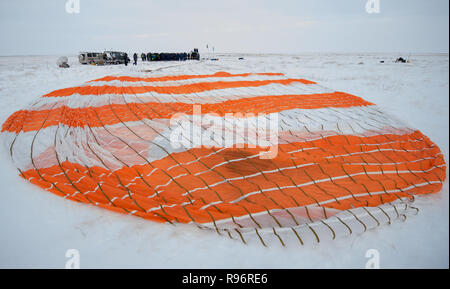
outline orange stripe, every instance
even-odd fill
[[[380,135],[369,137],[361,137],[346,135],[341,135],[310,142],[300,142],[278,145],[279,152],[275,160],[279,162],[284,161],[286,167],[290,166],[299,165],[306,163],[322,162],[326,164],[341,163],[349,164],[354,163],[381,163],[387,166],[391,163],[406,163],[396,166],[413,165],[416,160],[432,157],[437,160],[440,149],[434,145],[426,138],[420,142],[408,143],[416,136],[420,136],[420,132],[406,135]],[[258,159],[258,153],[266,149],[256,148],[246,148],[242,149],[228,148],[223,150],[207,149],[202,147],[171,154],[171,156],[153,162],[153,166],[170,171],[173,176],[177,176],[186,173],[186,169],[193,174],[208,170],[203,163],[210,167],[216,166],[218,171],[217,165],[229,160],[234,160],[230,167],[240,167],[249,174],[257,172],[250,164],[245,162],[261,163],[260,167],[264,167],[268,170],[275,169],[269,161]],[[372,142],[376,140],[385,141],[387,140],[404,141],[400,143],[374,146],[360,145],[365,141]],[[292,153],[288,152],[304,149],[305,150]],[[357,153],[354,155],[345,156],[352,153]],[[250,161],[244,157],[251,157]],[[308,148],[317,148],[312,151]],[[241,176],[238,172],[235,176]],[[200,159],[201,162],[195,161]]]
[[[160,210],[156,211],[168,219],[174,220],[175,216],[181,222],[187,223],[192,221],[191,216],[195,222],[202,223],[209,223],[220,220],[228,219],[232,216],[236,217],[245,216],[249,216],[248,212],[254,214],[275,209],[290,208],[287,206],[297,207],[296,203],[285,197],[284,202],[277,198],[277,205],[266,198],[264,204],[254,204],[249,202],[237,204],[221,204],[211,207],[206,210],[199,209],[199,206],[187,204],[184,207],[179,205],[174,207],[164,208],[164,213]],[[442,184],[433,184],[420,187],[420,192],[416,189],[410,189],[403,192],[393,193],[384,193],[371,196],[359,196],[357,201],[352,198],[333,202],[322,205],[324,207],[340,210],[344,210],[364,206],[378,206],[382,204],[394,201],[400,198],[410,198],[411,194],[428,194],[438,191],[442,188]],[[147,219],[155,220],[155,217],[138,211],[136,215],[140,216]],[[161,217],[158,221],[165,222]],[[186,212],[188,210],[189,217]]]
[[[70,108],[66,106],[62,106],[51,110],[21,110],[16,112],[8,118],[2,127],[2,131],[16,132],[23,131],[25,132],[39,129],[45,120],[43,128],[55,125],[62,124],[74,127],[82,127],[87,125],[91,127],[100,127],[104,125],[113,125],[121,122],[136,121],[142,119],[150,119],[169,118],[178,113],[193,115],[193,104],[181,103],[161,103],[150,102],[144,103],[115,104],[96,107],[76,108]],[[322,94],[300,95],[262,96],[226,101],[221,103],[201,104],[202,113],[216,113],[222,116],[228,113],[263,113],[267,114],[295,108],[304,109],[314,109],[328,107],[347,107],[372,105],[372,103],[366,101],[356,96],[341,92],[335,92]],[[120,120],[115,116],[120,114]],[[99,116],[101,122],[99,122],[97,115]]]
[[[45,178],[54,183],[73,199],[87,203],[87,196],[93,203],[97,202],[106,206],[113,200],[114,205],[127,212],[136,210],[149,217],[154,217],[154,212],[145,212],[152,208],[156,208],[160,205],[175,205],[175,208],[164,208],[170,215],[163,215],[170,219],[174,217],[189,221],[181,206],[184,202],[197,222],[210,222],[211,220],[206,211],[213,215],[216,220],[230,217],[231,212],[235,217],[248,214],[243,208],[247,208],[251,213],[283,207],[291,207],[313,205],[317,202],[326,201],[345,196],[351,196],[350,192],[354,195],[406,188],[412,185],[438,180],[430,173],[416,173],[420,178],[416,177],[412,174],[406,174],[401,177],[408,179],[408,184],[401,178],[395,175],[389,179],[382,175],[371,175],[370,177],[363,175],[345,179],[324,182],[314,185],[303,186],[301,190],[294,188],[288,188],[252,195],[236,203],[223,203],[212,206],[205,210],[199,209],[205,205],[219,200],[214,192],[206,192],[201,197],[194,194],[190,205],[187,197],[181,197],[179,191],[172,191],[164,196],[164,200],[158,197],[152,198],[147,198],[150,193],[149,187],[142,185],[141,187],[129,186],[133,200],[129,197],[127,192],[117,181],[115,177],[103,178],[96,177],[93,181],[85,178],[76,185],[83,193],[90,192],[85,195],[79,193],[72,195],[77,192],[64,175],[51,177],[49,171],[57,172],[59,168],[54,167],[46,169],[40,169],[41,176],[45,172]],[[335,201],[324,206],[342,210],[367,205],[364,198],[358,197],[356,199],[350,198],[347,202]],[[31,170],[23,173],[26,178],[35,177],[30,181],[60,195],[62,194],[48,183],[41,180],[35,171]],[[83,167],[76,164],[63,163],[63,167],[74,183],[84,174],[76,172],[76,169],[83,173]],[[414,188],[413,194],[435,193],[441,189],[442,184],[431,184]],[[229,202],[241,197],[241,193],[221,188],[219,195],[225,202]],[[244,192],[251,191],[259,191],[257,186],[248,183],[240,187]],[[102,186],[108,197],[104,196],[99,189],[95,193],[95,183],[100,181],[104,182]],[[263,189],[275,186],[259,179],[257,184]],[[408,196],[400,192],[395,194],[386,193],[393,201],[400,196]],[[388,200],[373,199],[369,205],[377,206]],[[121,178],[126,185],[125,178],[130,172],[116,172]],[[439,172],[443,169],[435,169],[435,172]],[[278,177],[274,181],[279,181]]]
[[[437,155],[435,159],[412,163],[413,160],[430,155],[426,153],[412,153],[406,158],[407,153],[392,153],[389,158],[381,159],[382,153],[367,153],[367,156],[379,155],[376,159],[381,162],[402,161],[408,163],[400,165],[382,165],[378,166],[348,165],[346,158],[338,158],[330,162],[313,153],[292,160],[290,154],[281,151],[276,159],[270,160],[255,159],[227,164],[216,169],[214,173],[201,174],[201,178],[192,176],[178,178],[177,183],[173,182],[157,195],[154,188],[171,180],[162,170],[166,171],[173,177],[188,172],[181,167],[170,170],[168,168],[180,161],[189,161],[211,153],[211,149],[193,149],[188,152],[175,153],[170,157],[145,165],[121,168],[113,173],[104,168],[92,167],[89,175],[84,167],[76,163],[63,162],[62,167],[72,182],[76,184],[75,188],[57,166],[39,169],[41,175],[45,174],[45,179],[56,184],[58,188],[52,187],[50,183],[40,179],[35,170],[29,170],[23,173],[25,177],[35,184],[61,195],[60,189],[69,195],[76,194],[68,198],[87,203],[91,201],[107,208],[127,213],[137,210],[137,215],[157,221],[176,220],[183,222],[190,222],[189,215],[197,222],[211,222],[211,215],[217,220],[247,214],[246,209],[253,213],[284,207],[302,206],[346,196],[407,188],[413,184],[426,183],[410,191],[414,194],[434,193],[441,189],[441,184],[426,184],[428,182],[443,182],[446,176],[445,167],[436,168],[436,166],[445,164],[442,154]],[[362,138],[347,136],[337,136],[328,138],[330,142],[323,140],[313,142],[281,145],[282,151],[293,146],[302,147],[310,147],[321,145],[329,151],[340,151],[339,143],[347,141],[363,144],[390,141],[405,141],[423,138],[423,141],[414,144],[418,149],[433,146],[432,153],[436,154],[440,150],[427,138],[417,131],[412,134],[403,136],[377,136]],[[376,206],[408,194],[400,192],[396,194],[387,193],[382,196],[351,198],[345,201],[334,201],[324,206],[342,210],[360,206]],[[226,178],[238,177],[253,174],[257,172],[292,166],[294,161],[296,165],[314,161],[320,163],[320,167],[316,165],[251,177],[244,180],[235,180],[186,195],[186,191],[212,184],[224,180],[219,174]],[[219,157],[215,156],[202,159],[209,167],[226,159],[234,159],[242,157],[237,149],[227,149],[218,153]],[[205,210],[199,208],[216,201],[231,202],[251,192],[257,192],[235,203],[220,203]],[[200,163],[185,166],[191,174],[207,169]],[[287,188],[260,193],[259,190],[293,185],[299,184],[302,188]],[[176,207],[159,209],[154,212],[144,212],[159,205],[174,205]],[[256,149],[247,149],[243,152],[249,155],[255,153]],[[358,151],[355,145],[346,147],[351,151]],[[422,172],[395,173],[398,171],[426,171]],[[107,196],[97,187],[98,182],[102,184],[103,190]],[[400,148],[411,143],[392,145]],[[181,207],[182,203],[189,203],[189,197],[193,203]],[[331,181],[329,177],[345,176]],[[144,177],[145,181],[138,177],[137,171]],[[109,206],[110,200],[114,201],[114,207]],[[368,175],[364,172],[380,172]],[[358,174],[349,178],[349,174]],[[394,171],[387,175],[386,171]],[[313,180],[318,183],[309,184]],[[132,192],[131,198],[128,191]]]
[[[112,76],[108,76],[98,79],[89,82],[112,81],[116,80],[130,82],[154,82],[173,81],[194,79],[213,78],[242,77],[246,77],[251,75],[268,76],[282,76],[285,74],[279,73],[252,73],[232,74],[225,72],[217,72],[217,73],[206,75],[179,75],[156,77],[150,77],[146,78],[126,76],[122,76],[116,77]]]
[[[303,79],[284,79],[280,80],[271,80],[249,81],[233,81],[227,82],[221,81],[189,84],[177,86],[140,86],[136,87],[132,86],[119,87],[115,86],[90,86],[74,87],[57,90],[43,96],[46,97],[56,97],[69,96],[74,94],[87,95],[121,94],[140,94],[148,92],[154,92],[162,94],[188,94],[220,89],[247,87],[257,87],[272,84],[277,84],[288,85],[293,83],[314,84],[316,83],[314,82]]]
[[[259,189],[255,184],[263,188],[276,186],[293,186],[293,181],[297,184],[309,183],[313,180],[327,179],[331,177],[340,177],[349,174],[358,174],[368,172],[380,172],[380,174],[374,175],[373,178],[384,177],[383,172],[390,171],[409,171],[414,170],[421,171],[429,169],[437,165],[445,164],[442,155],[436,156],[434,160],[426,160],[421,162],[404,165],[349,165],[343,160],[336,161],[329,163],[313,155],[308,159],[299,159],[291,160],[287,154],[281,152],[274,160],[263,160],[257,158],[224,164],[209,171],[205,164],[210,168],[226,159],[233,160],[222,151],[217,158],[223,159],[212,163],[207,160],[190,166],[179,167],[176,171],[171,171],[172,177],[179,176],[177,183],[173,182],[167,177],[159,183],[170,184],[159,189],[170,195],[175,191],[185,194],[178,184],[185,184],[183,188],[190,190],[204,188],[191,193],[195,196],[215,196],[214,190],[236,194],[240,192],[248,193]],[[410,177],[414,179],[417,175],[401,173],[399,177],[391,173],[388,178],[398,178],[400,183],[405,183],[402,179]],[[442,172],[436,175],[432,175],[430,181],[444,179]],[[377,155],[377,159],[381,159],[382,153],[367,153],[366,157]],[[230,179],[237,178],[225,183],[223,177]],[[215,185],[211,190],[206,186],[205,182],[209,185]],[[155,166],[164,162],[162,161],[154,161]],[[409,153],[409,159],[418,159]],[[397,157],[405,162],[405,156]],[[206,172],[196,176],[192,175],[199,172]],[[310,165],[301,167],[304,163]],[[248,176],[244,180],[241,176]],[[298,169],[292,168],[299,165]],[[395,154],[390,157],[394,159]],[[276,171],[281,168],[281,172]],[[349,177],[347,181],[352,181]],[[189,174],[184,176],[181,174]]]
[[[400,135],[390,134],[376,135],[368,137],[362,137],[350,135],[338,135],[321,138],[313,141],[297,142],[279,145],[280,151],[287,152],[291,152],[290,157],[300,158],[317,156],[317,158],[323,158],[332,155],[337,155],[362,151],[369,151],[378,148],[382,149],[386,148],[401,149],[421,149],[434,146],[437,152],[439,149],[430,140],[419,131],[416,131],[409,134]],[[182,164],[200,159],[210,162],[209,159],[213,159],[217,157],[216,150],[201,148],[193,148],[187,152],[171,153],[172,157]],[[233,153],[236,149],[230,148],[225,150],[224,154],[229,154],[229,158],[241,158],[240,152]],[[245,148],[244,153],[248,155],[253,155],[257,154],[264,149],[258,148]],[[364,156],[352,156],[345,159],[355,162],[374,161],[373,159],[364,160]],[[160,163],[155,163],[158,167],[170,170],[170,167],[177,164],[174,162],[170,162],[166,164]],[[319,148],[312,152],[309,148]],[[221,162],[224,158],[220,158],[217,163]],[[337,160],[342,160],[342,158],[337,158]]]
[[[380,162],[390,163],[394,161],[400,161],[407,162],[422,157],[431,156],[439,152],[439,148],[431,143],[427,138],[420,140],[423,137],[419,131],[413,133],[404,135],[377,135],[369,137],[361,137],[349,135],[336,135],[313,141],[305,142],[297,142],[286,144],[278,144],[279,151],[285,153],[290,152],[288,158],[320,160],[332,156],[327,162],[347,162],[351,163],[368,162]],[[194,148],[186,152],[174,153],[167,164],[163,164],[164,160],[157,164],[158,167],[169,169],[171,166],[176,165],[175,161],[170,161],[172,158],[181,163],[185,163],[193,161],[200,158],[209,164],[214,165],[223,161],[225,155],[230,159],[239,159],[245,157],[256,155],[264,149],[258,148],[246,148],[240,151],[237,149],[230,148],[223,151],[220,155],[214,154],[215,150],[202,148]],[[367,157],[359,152],[370,152],[375,150],[381,150],[374,154],[380,154],[381,159],[377,159],[372,157]],[[396,154],[404,154],[414,156],[413,159],[407,159],[395,157]],[[396,151],[382,151],[385,149],[392,149]],[[428,149],[421,152],[417,152],[414,150],[421,150]],[[353,153],[358,153],[350,156],[344,155]],[[383,146],[382,142],[389,142]],[[387,158],[391,155],[394,159]],[[413,143],[412,140],[419,140]],[[369,146],[371,143],[376,145]],[[393,141],[398,143],[389,143]],[[378,141],[379,145],[374,141]]]
[[[422,160],[417,159],[412,163],[393,165],[351,165],[344,162],[336,162],[328,164],[323,160],[297,160],[281,162],[278,159],[273,162],[263,161],[259,159],[245,160],[225,164],[214,168],[214,171],[209,171],[205,164],[210,168],[214,165],[205,162],[189,166],[178,167],[177,170],[171,171],[172,176],[179,176],[176,183],[165,177],[163,182],[164,186],[159,187],[158,190],[169,192],[178,188],[177,183],[186,184],[184,187],[189,190],[204,188],[196,191],[202,193],[207,191],[207,186],[200,180],[207,180],[208,185],[214,185],[215,189],[229,186],[227,183],[220,184],[224,182],[222,176],[231,179],[229,183],[234,184],[235,188],[241,188],[241,182],[251,181],[257,184],[264,181],[266,176],[272,181],[276,180],[279,185],[292,185],[291,179],[296,180],[302,175],[302,183],[311,181],[310,176],[298,174],[297,170],[311,172],[321,172],[320,177],[324,178],[333,177],[337,177],[347,174],[366,172],[407,171],[418,171],[425,170],[431,167],[446,164],[441,156],[436,156],[434,159]],[[192,175],[202,171],[197,177]],[[289,176],[294,174],[290,179],[282,176]],[[317,177],[313,175],[309,175],[314,179]],[[242,175],[248,176],[242,180]],[[371,153],[366,155],[370,156],[375,154]],[[280,174],[280,180],[276,179]],[[277,172],[279,168],[282,173]],[[413,158],[410,154],[409,158]]]

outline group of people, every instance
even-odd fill
[[[129,58],[127,53],[124,53],[124,60],[123,58],[125,66],[127,66],[130,61],[130,58]],[[137,53],[134,53],[133,56],[133,61],[134,59],[133,65],[137,65],[138,56]]]
[[[184,61],[190,59],[188,53],[147,53],[146,55],[142,53],[143,59],[143,61]]]
[[[184,61],[190,59],[190,54],[186,53],[141,53],[141,59],[143,62],[146,61]],[[133,56],[133,58],[136,63],[137,56],[136,52]]]
[[[197,51],[189,53],[141,53],[140,57],[143,62],[148,61],[183,61],[192,59],[197,60],[200,58],[197,49]],[[133,65],[137,65],[138,58],[139,58],[137,53],[133,53]],[[127,66],[130,61],[127,54],[125,52],[125,66],[126,64]]]
[[[129,58],[127,53],[124,53],[124,63],[126,67],[130,61],[130,58]],[[133,56],[133,65],[137,65],[138,56],[137,53],[134,53]]]

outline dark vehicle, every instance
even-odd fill
[[[200,55],[198,49],[199,48],[194,48],[194,50],[189,53],[188,59],[195,60],[200,60]]]
[[[124,64],[126,59],[126,53],[122,52],[114,51],[106,51],[105,50],[104,55],[106,59],[106,64]]]
[[[400,57],[396,59],[395,63],[405,63],[408,61],[404,59],[405,58]]]

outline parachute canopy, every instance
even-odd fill
[[[158,222],[174,223],[191,223],[245,243],[255,240],[265,245],[275,242],[279,244],[315,242],[361,231],[394,221],[413,209],[410,204],[414,196],[439,192],[445,177],[446,164],[438,147],[419,131],[409,127],[362,98],[347,93],[334,91],[309,80],[287,77],[280,73],[243,73],[213,72],[208,74],[108,76],[73,87],[53,91],[41,97],[28,108],[16,112],[2,125],[2,136],[6,139],[11,157],[21,176],[33,184],[67,199],[93,205]]]

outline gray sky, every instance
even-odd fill
[[[288,53],[317,52],[394,52],[413,53],[442,52],[449,53],[449,0],[380,0],[380,14],[368,14],[365,9],[367,0],[175,0],[80,0],[80,14],[70,14],[65,11],[66,0],[0,0],[0,55],[45,54],[72,54],[86,50],[100,51],[107,49],[142,52],[160,51],[188,51],[195,47],[205,52],[207,43],[215,47],[216,52],[247,52]]]

